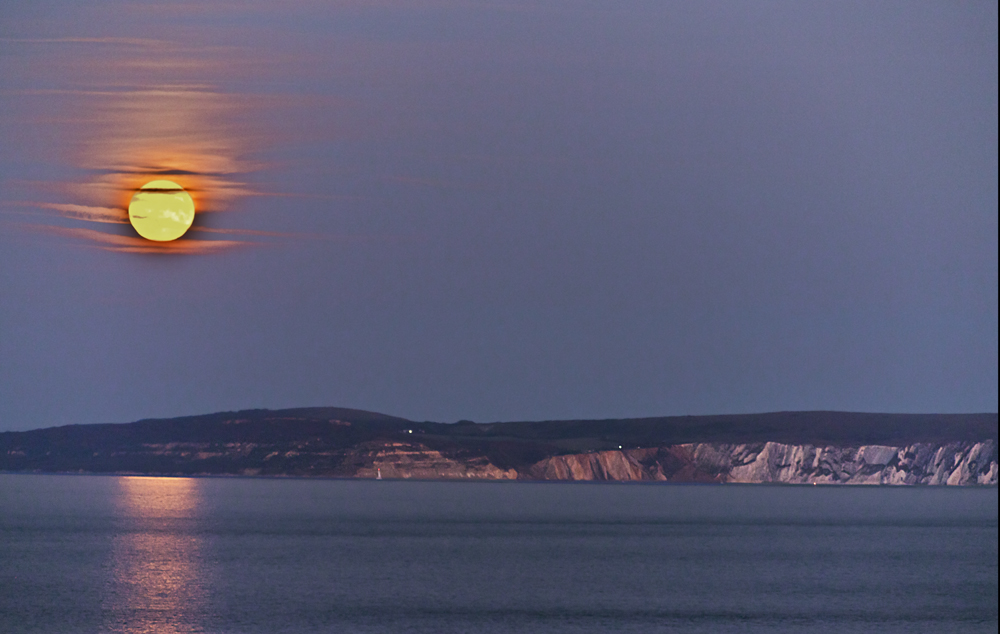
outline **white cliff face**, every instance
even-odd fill
[[[719,446],[720,453],[729,453],[732,466],[724,480],[731,482],[826,484],[914,484],[947,485],[997,484],[997,446],[992,440],[977,443],[961,442],[938,445],[920,443],[902,447],[871,445],[843,448],[773,443],[751,446],[745,445],[731,446],[728,452]]]
[[[774,443],[734,445],[698,443],[657,448],[632,449],[554,456],[539,462],[521,477],[549,480],[654,481],[702,481],[756,483],[913,485],[998,485],[997,446],[994,440],[981,442],[955,442],[942,445],[919,443],[903,447],[868,445],[857,447],[823,447]]]

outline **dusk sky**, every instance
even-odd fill
[[[998,405],[998,19],[996,2],[722,2],[450,1],[153,2],[34,0],[0,7],[0,431],[177,416],[226,410],[332,405],[445,422],[630,417],[826,409],[887,412],[996,412]],[[150,243],[130,228],[126,209],[136,188],[166,177],[190,191],[197,213],[192,230],[174,243]]]

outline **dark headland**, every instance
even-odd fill
[[[462,421],[452,424],[413,421],[382,414],[342,408],[303,408],[280,410],[249,410],[119,424],[74,425],[0,434],[0,471],[14,472],[361,477],[447,479],[479,479],[900,484],[997,484],[998,414],[882,414],[821,411],[625,419],[477,423]]]

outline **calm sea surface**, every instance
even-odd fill
[[[556,484],[0,475],[0,631],[5,632],[691,632],[996,632],[998,622],[998,489],[863,488]]]

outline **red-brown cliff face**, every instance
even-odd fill
[[[523,474],[525,478],[544,480],[627,481],[724,482],[719,470],[700,463],[695,459],[691,445],[677,445],[650,448],[638,448],[552,456],[535,464]]]

